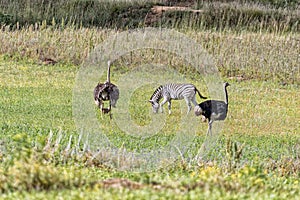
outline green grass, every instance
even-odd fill
[[[203,141],[207,125],[198,119],[197,134],[190,149],[172,165],[147,173],[138,173],[114,170],[108,166],[116,164],[114,160],[107,162],[105,155],[94,157],[77,149],[76,144],[78,138],[72,116],[72,92],[78,67],[70,64],[45,65],[37,64],[32,60],[15,60],[1,55],[0,64],[0,97],[1,112],[0,117],[0,160],[0,189],[3,193],[2,198],[6,199],[27,198],[43,199],[48,198],[95,199],[99,198],[146,199],[159,199],[163,198],[176,199],[220,199],[245,198],[249,199],[280,198],[296,199],[300,192],[299,182],[300,128],[298,121],[300,120],[300,94],[299,85],[295,84],[282,85],[275,80],[264,81],[259,78],[241,81],[224,78],[232,84],[229,88],[229,113],[218,141],[209,154],[200,162],[193,160]],[[185,105],[174,102],[172,115],[166,117],[166,127],[157,134],[145,139],[124,134],[108,116],[101,117],[96,108],[98,120],[102,123],[104,131],[115,146],[122,149],[139,151],[145,148],[154,149],[167,144],[177,130],[173,123],[180,122],[181,108],[185,114]],[[148,85],[135,91],[130,102],[130,111],[134,121],[140,125],[149,124],[151,105],[140,103],[136,107],[134,102],[143,102],[148,99],[155,86]],[[122,68],[122,60],[113,67],[114,72],[113,81],[126,72],[126,68]],[[198,86],[204,94],[208,94],[198,75],[190,75],[190,80]],[[72,134],[71,150],[76,150],[74,155],[65,149]],[[53,134],[51,143],[47,141],[52,130]],[[109,182],[109,178],[116,178],[115,183]],[[55,149],[55,144],[59,145],[53,153],[51,149]],[[56,143],[61,134],[62,140]],[[129,165],[125,158],[124,165]],[[189,78],[188,71],[185,76]]]
[[[1,118],[8,124],[13,126],[20,124],[29,124],[34,127],[62,127],[62,129],[70,129],[74,126],[71,117],[72,117],[71,112],[72,91],[69,89],[73,86],[76,67],[68,65],[52,66],[32,65],[23,61],[22,65],[15,62],[9,62],[5,63],[1,62],[1,88],[2,94],[1,105],[3,112],[1,112]]]
[[[163,128],[156,133],[151,130],[140,130],[128,123],[126,133],[107,115],[102,117],[91,99],[91,106],[102,131],[112,144],[110,149],[100,146],[98,151],[88,146],[102,141],[87,138],[76,130],[72,108],[75,79],[80,65],[95,47],[118,31],[111,29],[83,28],[92,25],[114,28],[144,27],[145,15],[152,5],[136,4],[128,13],[127,4],[100,4],[95,1],[71,1],[61,6],[48,6],[53,3],[61,4],[62,1],[44,1],[42,6],[28,0],[20,10],[18,1],[1,1],[0,18],[1,29],[0,42],[0,199],[184,199],[298,199],[300,194],[300,135],[300,100],[299,31],[298,15],[296,1],[284,1],[262,0],[258,2],[249,0],[246,4],[235,4],[229,1],[223,4],[219,2],[207,2],[201,7],[208,12],[203,15],[196,15],[179,12],[166,12],[154,26],[175,27],[202,45],[214,59],[223,79],[231,83],[229,90],[229,113],[224,124],[215,123],[213,127],[224,126],[213,146],[198,159],[198,150],[202,147],[208,123],[203,123],[191,113],[188,126],[182,130],[181,120],[186,120],[186,106],[184,102],[174,101],[172,105],[172,115],[158,114],[154,120],[165,121]],[[121,78],[145,63],[159,63],[181,73],[180,77],[194,83],[204,96],[209,95],[202,76],[185,61],[170,53],[145,49],[131,53],[118,59],[112,66],[112,81],[120,87]],[[151,125],[151,107],[147,101],[160,81],[153,84],[146,84],[134,91],[128,104],[131,122],[141,126]],[[158,148],[167,147],[177,134],[182,135],[181,141],[191,139],[192,143],[169,148],[176,152],[176,157],[154,154],[154,158],[165,158],[159,162],[147,162],[139,156],[132,162],[129,152],[139,154],[147,152],[154,153]],[[115,120],[124,103],[121,98],[112,113]],[[59,62],[54,65],[46,65],[43,60],[49,57]],[[156,169],[152,171],[138,172],[123,169],[134,169]],[[189,123],[196,127],[196,133],[192,134]],[[121,96],[122,98],[129,83],[125,83]],[[105,81],[104,74],[98,81]],[[77,16],[75,20],[66,16]],[[86,11],[80,8],[87,5]],[[126,21],[119,21],[126,16]],[[91,7],[90,2],[96,3]]]

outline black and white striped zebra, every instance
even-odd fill
[[[171,115],[171,100],[180,100],[184,99],[186,101],[188,108],[188,114],[190,111],[192,106],[191,105],[191,101],[195,106],[198,105],[195,98],[196,92],[197,92],[201,98],[206,99],[206,97],[202,96],[198,89],[192,84],[181,84],[169,83],[171,84],[162,85],[157,88],[154,92],[149,101],[152,105],[153,113],[157,113],[159,108],[160,108],[162,113],[163,111],[163,105],[168,102],[169,115],[170,113]],[[160,104],[159,102],[163,97],[163,100]]]

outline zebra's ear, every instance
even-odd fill
[[[148,100],[148,103],[149,101],[152,105],[154,103],[153,100]]]

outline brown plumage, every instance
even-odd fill
[[[108,66],[107,81],[104,83],[98,83],[96,87],[94,89],[94,99],[95,103],[99,108],[101,111],[101,112],[105,114],[110,112],[111,110],[111,106],[116,107],[116,104],[119,97],[119,90],[117,87],[117,86],[110,82],[110,61],[108,61]],[[109,108],[103,108],[104,101],[109,101]]]

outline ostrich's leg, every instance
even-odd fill
[[[208,126],[207,135],[208,135],[212,136],[212,125],[213,121],[211,119],[208,124]]]
[[[111,101],[109,101],[109,109],[110,119],[112,119],[111,105]]]
[[[101,101],[99,105],[99,106],[101,113],[101,119],[103,119],[103,102]]]

